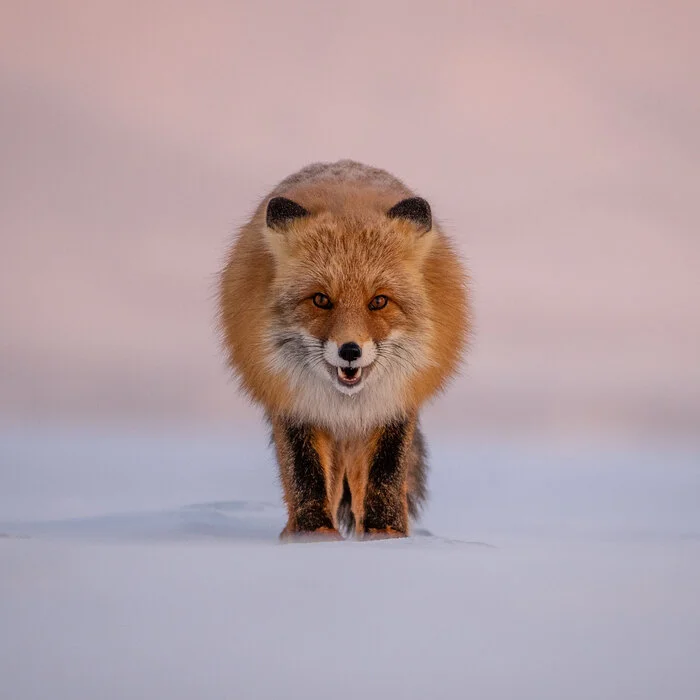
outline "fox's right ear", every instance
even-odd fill
[[[266,213],[266,223],[269,228],[279,231],[284,230],[290,222],[296,219],[308,216],[309,212],[303,207],[297,203],[285,197],[278,196],[272,198],[268,203]]]

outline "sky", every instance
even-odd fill
[[[277,181],[310,162],[352,158],[390,170],[428,200],[470,266],[476,330],[464,372],[426,414],[428,425],[451,432],[699,440],[700,431],[700,106],[700,49],[697,41],[700,7],[696,2],[365,2],[93,2],[12,0],[0,13],[0,422],[220,426],[255,424],[260,416],[238,395],[226,372],[214,329],[216,275],[233,234]]]

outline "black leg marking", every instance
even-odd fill
[[[375,453],[370,467],[364,518],[364,531],[372,529],[382,530],[390,527],[401,532],[407,532],[408,528],[406,513],[406,505],[403,498],[403,488],[406,477],[405,461],[406,437],[409,425],[406,421],[385,426],[379,439]]]
[[[312,443],[312,433],[308,426],[290,425],[286,426],[286,436],[291,449],[293,461],[293,479],[296,504],[295,513],[296,525],[299,531],[313,531],[319,528],[334,528],[333,524],[326,507],[326,487],[324,471],[319,456]]]
[[[428,470],[427,459],[427,451],[424,438],[418,426],[416,426],[411,447],[407,452],[407,490],[409,514],[413,520],[418,518],[428,494],[427,483],[427,474]]]

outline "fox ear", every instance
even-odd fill
[[[418,197],[413,197],[402,200],[392,207],[386,214],[391,218],[397,218],[406,219],[415,224],[421,234],[426,233],[432,229],[432,216],[430,206],[425,199]]]
[[[305,208],[293,201],[284,197],[278,196],[271,199],[268,203],[266,213],[266,223],[269,228],[277,230],[284,229],[292,220],[310,215]]]

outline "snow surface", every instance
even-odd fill
[[[276,538],[284,522],[271,457],[256,434],[243,441],[202,438],[12,433],[0,437],[0,699],[69,699],[408,698],[697,699],[700,695],[700,454],[696,451],[548,448],[434,441],[431,504],[415,537],[400,541],[323,543],[279,545]]]

